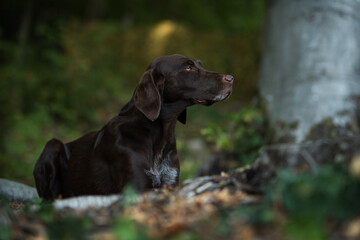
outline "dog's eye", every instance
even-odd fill
[[[188,71],[190,71],[192,69],[190,65],[189,65],[187,66],[186,66],[185,70]]]

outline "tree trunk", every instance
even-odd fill
[[[360,117],[360,2],[356,0],[271,0],[269,6],[263,57],[259,82],[260,92],[266,104],[274,142],[300,142],[305,140],[341,136],[350,136],[359,134]]]

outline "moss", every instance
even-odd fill
[[[334,123],[333,118],[330,117],[325,119],[319,123],[314,125],[306,136],[305,140],[329,139],[333,139],[338,137],[345,136],[354,135],[352,134],[356,132],[350,124],[347,124],[343,126],[337,125]]]
[[[295,142],[295,137],[292,133],[293,131],[297,129],[299,124],[297,121],[288,123],[286,123],[282,121],[278,121],[273,125],[274,126],[269,128],[269,140],[270,138],[272,143],[284,143]]]
[[[353,103],[355,107],[354,110],[354,119],[350,122],[343,126],[335,124],[333,118],[330,117],[325,119],[321,122],[313,126],[310,130],[306,137],[306,140],[313,140],[321,138],[326,138],[331,139],[344,136],[348,136],[359,135],[360,121],[360,96],[352,96],[350,99]],[[352,114],[347,111],[345,111],[340,114],[347,115]]]
[[[360,130],[360,95],[356,95],[358,96],[352,96],[351,99],[353,102],[355,106],[355,116],[354,125],[354,129],[356,129],[358,134],[359,134]]]

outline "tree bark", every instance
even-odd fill
[[[260,92],[266,104],[272,133],[273,142],[301,142],[305,140],[341,136],[350,136],[359,134],[360,112],[360,1],[354,0],[273,0],[269,5],[263,56],[259,84]]]

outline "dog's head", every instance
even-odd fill
[[[143,76],[134,94],[134,104],[146,117],[152,121],[156,120],[160,114],[161,106],[166,103],[184,102],[187,107],[193,104],[211,105],[216,102],[224,100],[230,96],[234,79],[233,76],[209,71],[203,68],[199,60],[194,60],[182,55],[171,55],[157,58],[152,62]],[[178,120],[185,124],[186,118],[186,108],[183,113],[179,116]]]

